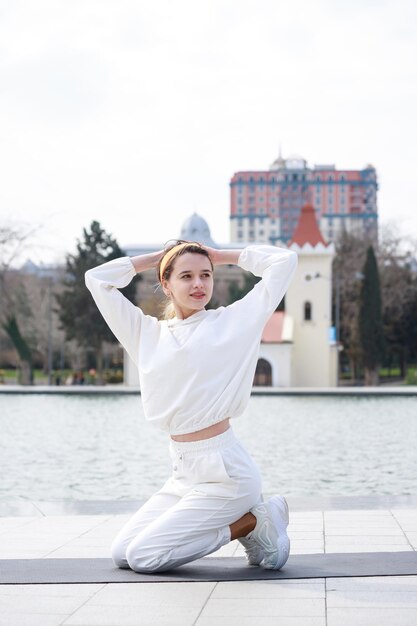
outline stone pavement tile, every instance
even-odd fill
[[[373,607],[384,608],[397,608],[395,607],[417,609],[417,592],[386,591],[355,591],[340,591],[327,593],[327,607],[338,608],[348,607],[353,608],[369,608]]]
[[[59,614],[49,614],[31,613],[33,614],[16,612],[12,614],[0,614],[0,626],[61,626],[65,618],[65,615]]]
[[[217,617],[257,617],[260,621],[265,617],[279,617],[283,616],[300,617],[325,617],[325,602],[324,598],[312,599],[307,598],[287,599],[263,599],[247,597],[242,599],[215,599],[210,598],[204,607],[200,617],[211,618],[217,623]]]
[[[407,552],[414,551],[410,545],[384,544],[379,545],[377,544],[368,545],[360,544],[338,544],[336,543],[329,547],[326,542],[326,548],[325,552],[329,554],[332,553],[353,553],[376,552]]]
[[[413,518],[417,519],[417,509],[409,509],[391,508],[390,510],[393,515],[397,517],[401,517],[410,518],[415,517]]]
[[[407,532],[405,533],[408,540],[416,550],[417,548],[417,532],[409,532],[405,531]]]
[[[318,548],[307,548],[303,547],[291,546],[291,555],[323,554],[324,552],[324,547]]]
[[[368,528],[372,529],[383,528],[391,529],[400,527],[399,522],[393,518],[378,518],[375,520],[369,520],[359,519],[351,520],[348,518],[344,519],[337,520],[326,520],[325,523],[326,532],[328,529],[351,528],[355,529],[358,528]]]
[[[297,617],[285,616],[277,618],[278,617],[264,617],[260,620],[254,616],[244,617],[246,616],[233,617],[229,616],[224,618],[220,617],[216,617],[214,622],[212,617],[205,617],[201,615],[195,624],[195,626],[326,626],[326,617],[307,617],[309,616]]]
[[[327,510],[323,512],[326,518],[332,518],[336,519],[341,517],[360,518],[368,519],[373,518],[391,517],[391,512],[387,509],[362,509],[358,510],[346,509],[344,510]]]
[[[52,544],[62,545],[67,542],[75,540],[79,536],[78,533],[49,532],[41,533],[32,532],[30,533],[6,533],[2,536],[2,540],[6,541],[10,544],[18,544],[27,546],[31,545],[35,541],[39,544]]]
[[[302,521],[310,521],[314,520],[321,521],[323,520],[323,511],[293,511],[289,506],[289,514],[291,520]]]
[[[58,626],[68,617],[105,585],[100,584],[84,585],[69,585],[0,585],[0,626]]]
[[[342,527],[332,527],[330,528],[326,526],[326,537],[337,537],[341,535],[347,536],[364,535],[373,535],[374,537],[381,536],[403,536],[403,532],[400,526],[379,527],[375,528],[367,526],[350,526],[346,528]]]
[[[173,603],[165,606],[162,602],[151,606],[144,607],[138,605],[134,606],[122,605],[112,606],[102,606],[86,604],[61,623],[64,626],[192,626],[195,622],[202,607],[180,607]]]
[[[75,534],[88,531],[89,530],[103,524],[108,518],[108,516],[94,515],[70,515],[65,516],[52,516],[36,518],[31,524],[31,528],[36,529],[36,532],[67,531]]]
[[[368,579],[364,577],[334,579],[328,579],[326,583],[327,603],[327,608],[370,608],[375,607],[379,609],[384,608],[396,608],[417,609],[417,577],[399,577],[373,577]]]
[[[370,626],[374,624],[378,626],[416,626],[417,622],[417,609],[397,608],[379,608],[375,606],[371,608],[328,608],[327,613],[327,626]]]
[[[217,583],[213,582],[205,582],[199,583],[148,583],[140,584],[118,583],[111,583],[107,584],[89,600],[88,606],[118,606],[120,605],[139,606],[154,608],[157,613],[159,605],[170,605],[174,604],[185,608],[190,607],[202,607],[209,597]]]
[[[0,598],[7,596],[14,597],[18,600],[22,601],[33,596],[37,598],[44,597],[63,597],[65,596],[82,598],[84,601],[98,592],[102,588],[106,586],[103,582],[98,584],[37,584],[17,585],[19,584],[7,585],[0,585]]]
[[[21,528],[31,523],[38,518],[32,517],[0,517],[0,534],[10,531],[14,531],[18,528],[22,529]]]
[[[271,599],[318,598],[325,598],[325,582],[317,582],[313,579],[312,583],[307,583],[300,582],[296,585],[292,584],[288,584],[284,581],[266,581],[224,582],[218,583],[209,599],[222,598],[226,598],[245,599],[249,597],[252,599],[260,599],[258,598]]]
[[[309,551],[309,553],[313,553],[310,551],[315,551],[319,553],[324,551],[324,539],[318,540],[305,540],[307,541],[299,540],[294,540],[291,536],[291,554],[298,553],[305,553],[302,551]]]
[[[288,525],[288,532],[310,532],[312,531],[318,533],[323,532],[323,522],[313,520],[312,522],[290,522]]]
[[[318,540],[323,539],[324,535],[323,531],[296,531],[292,530],[291,532],[287,531],[292,540]]]
[[[326,547],[330,547],[336,544],[341,545],[360,545],[367,546],[388,544],[386,545],[408,545],[407,540],[403,534],[397,535],[388,535],[376,536],[371,534],[355,536],[357,535],[344,536],[326,536]]]
[[[43,558],[47,556],[50,550],[48,549],[26,548],[15,547],[11,546],[11,547],[6,546],[6,547],[0,546],[0,559],[26,559],[35,558],[33,559]],[[33,543],[36,545],[36,542]]]
[[[398,590],[402,592],[417,592],[417,576],[379,576],[375,577],[361,577],[339,578],[327,578],[326,585],[327,592],[334,591],[355,591],[364,592],[368,590],[372,592],[389,590],[387,591],[393,591]]]
[[[0,615],[13,614],[17,611],[20,613],[25,613],[34,614],[39,613],[44,614],[67,615],[79,608],[81,604],[85,602],[85,598],[80,598],[78,595],[73,597],[69,595],[63,596],[46,596],[42,594],[36,596],[32,594],[24,596],[0,596]]]
[[[48,552],[45,558],[111,558],[110,550],[109,546],[104,548],[99,546],[85,546],[79,547],[68,544],[61,547],[59,547]]]
[[[115,532],[109,532],[107,528],[104,533],[102,529],[98,528],[86,532],[71,539],[71,543],[79,545],[106,545],[110,546],[112,541],[117,533]]]
[[[404,531],[417,532],[417,519],[409,519],[403,518],[405,519],[399,519],[398,522],[399,525]]]

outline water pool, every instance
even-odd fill
[[[162,485],[170,470],[166,435],[157,431],[145,422],[139,396],[103,395],[23,395],[0,395],[0,498],[40,500],[85,499],[108,500],[145,498]],[[232,421],[234,430],[254,456],[262,471],[265,494],[278,492],[293,496],[364,495],[417,494],[417,401],[411,397],[368,397],[252,396],[244,416]]]

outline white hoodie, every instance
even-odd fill
[[[155,317],[146,315],[117,290],[128,285],[136,273],[131,258],[125,257],[111,261],[86,272],[86,284],[109,327],[138,367],[142,400],[146,419],[173,435],[195,432],[219,422],[228,417],[237,417],[243,413],[249,400],[264,326],[284,296],[297,266],[297,255],[294,251],[267,245],[250,245],[240,253],[238,266],[262,278],[245,297],[229,306],[200,311],[183,320],[176,318],[160,321]]]

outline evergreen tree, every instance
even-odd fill
[[[373,247],[369,246],[363,270],[363,278],[360,296],[359,327],[359,333],[361,345],[362,357],[365,373],[365,385],[374,385],[378,383],[378,369],[381,363],[384,352],[384,342],[382,316],[382,307],[379,274]]]
[[[77,241],[77,252],[73,255],[69,254],[66,258],[66,269],[67,277],[64,283],[66,289],[60,294],[56,294],[59,318],[68,340],[75,339],[79,345],[93,349],[96,357],[96,366],[99,382],[103,382],[103,342],[116,342],[116,339],[108,327],[85,285],[84,275],[87,270],[91,268],[124,255],[116,240],[102,228],[98,221],[93,221],[90,226],[90,230],[83,229],[83,239]],[[134,301],[135,287],[135,281],[132,281],[129,286],[122,290],[125,296]]]

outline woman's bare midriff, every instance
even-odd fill
[[[175,441],[182,442],[189,442],[202,440],[211,438],[221,434],[225,432],[230,426],[230,418],[226,418],[220,422],[208,427],[195,432],[181,435],[171,435],[171,439]]]

